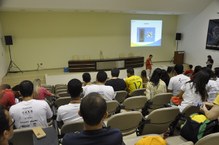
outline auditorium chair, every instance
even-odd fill
[[[109,116],[110,116],[116,113],[117,110],[119,106],[119,103],[115,100],[111,100],[113,101],[106,101],[107,107],[107,111]]]
[[[141,88],[143,89],[137,89],[130,93],[129,96],[141,96],[145,95],[144,91],[145,93],[145,88]]]
[[[123,101],[127,98],[128,92],[126,91],[117,91],[114,93],[116,93],[115,97],[115,101],[116,99],[120,104],[124,102]]]
[[[147,100],[146,96],[135,96],[127,98],[126,98],[123,103],[122,105],[122,109],[125,109],[127,111],[137,111],[142,109],[147,101]]]

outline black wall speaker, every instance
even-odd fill
[[[8,45],[13,45],[13,43],[12,36],[10,35],[4,36],[5,38],[5,44]]]
[[[182,36],[182,34],[180,33],[176,33],[176,40],[181,40]]]

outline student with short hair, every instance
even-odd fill
[[[18,128],[23,128],[42,127],[48,127],[47,120],[48,119],[52,118],[53,114],[48,104],[45,100],[37,100],[33,99],[33,95],[32,97],[34,87],[32,82],[28,80],[27,80],[20,82],[20,92],[23,98],[23,101],[19,103],[12,106],[9,111],[11,116],[15,121],[15,127]]]
[[[91,78],[90,73],[86,73],[88,72],[82,74],[83,83],[83,87],[84,86],[92,84],[91,82]]]
[[[12,120],[11,116],[9,114],[8,110],[7,110],[2,106],[0,104],[0,145],[9,145],[9,142],[8,142],[13,135],[13,128],[14,122]]]
[[[143,88],[143,84],[142,79],[140,76],[135,75],[134,70],[133,68],[128,68],[127,71],[127,78],[125,80],[127,88],[127,91],[130,93],[137,89],[139,89]]]
[[[123,140],[121,132],[117,129],[104,128],[103,129],[102,124],[104,120],[107,116],[107,107],[106,102],[99,93],[90,93],[84,98],[83,98],[81,102],[79,114],[81,115],[84,120],[84,131],[83,131],[79,133],[69,133],[64,136],[62,144],[65,145],[73,145],[71,144],[78,145],[121,145],[123,144]]]
[[[174,69],[177,75],[171,78],[170,79],[168,86],[168,91],[173,93],[173,96],[175,96],[179,94],[181,86],[183,85],[191,79],[187,76],[183,74],[183,65],[179,64],[176,64],[174,67]]]
[[[64,124],[68,122],[75,122],[80,121],[83,119],[78,115],[79,107],[80,109],[80,104],[81,100],[80,95],[81,94],[83,90],[82,89],[82,84],[80,80],[76,79],[73,79],[68,82],[68,93],[69,93],[71,97],[71,102],[70,100],[69,104],[63,105],[58,108],[57,113],[57,119],[56,119],[58,123],[59,127],[60,127]]]
[[[114,91],[118,91],[125,90],[126,89],[126,85],[124,80],[117,77],[119,77],[120,70],[117,68],[115,68],[111,70],[111,74],[112,78],[106,81],[105,85],[110,86],[112,86],[114,90]]]
[[[99,70],[96,76],[97,83],[96,84],[88,85],[88,86],[83,88],[84,90],[84,96],[88,95],[89,93],[96,92],[102,95],[103,98],[108,101],[113,100],[115,98],[115,94],[114,90],[112,86],[106,86],[105,83],[107,79],[107,75],[106,72],[101,70],[100,72]]]

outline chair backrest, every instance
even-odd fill
[[[195,145],[218,145],[219,143],[219,133],[213,133],[211,134],[210,134],[200,139]]]
[[[59,92],[61,93],[57,93],[56,95],[58,98],[65,97],[71,97],[69,93],[65,92]]]
[[[135,132],[136,132],[136,130],[139,124],[142,119],[142,114],[140,112],[136,111],[132,111],[130,112],[125,112],[116,114],[110,117],[107,122],[107,126],[112,128],[116,128],[120,129],[120,132],[121,130],[123,136],[131,134]]]
[[[124,109],[129,110],[138,110],[143,108],[147,100],[146,96],[135,96],[125,99],[123,103]]]
[[[113,101],[109,101],[105,102],[107,103],[107,111],[109,115],[115,114],[116,111],[119,106],[119,103],[115,100],[111,100]]]
[[[132,96],[141,96],[145,95],[144,92],[145,92],[145,88],[141,88],[143,89],[137,89],[130,93],[129,95]]]
[[[48,145],[46,144],[58,145],[58,139],[57,134],[54,127],[48,127],[46,128],[42,128],[46,135],[45,137],[38,139],[34,134],[32,130],[32,128],[16,129],[14,130],[14,134],[11,140],[10,140],[13,144],[14,145]]]
[[[69,103],[71,101],[71,97],[62,97],[58,98],[55,102],[55,105],[57,108],[61,106],[61,105],[65,105]]]
[[[64,134],[72,132],[77,132],[78,131],[79,132],[83,130],[84,126],[84,122],[82,121],[79,121],[75,122],[69,122],[64,124],[61,128],[61,134]]]
[[[67,88],[63,88],[61,89],[57,89],[55,93],[57,94],[62,93],[62,92],[67,93]]]
[[[186,107],[182,112],[183,116],[188,117],[192,114],[194,113],[198,113],[200,111],[200,107],[198,106],[197,106],[190,105]]]
[[[116,99],[120,104],[126,99],[128,94],[127,91],[116,91],[115,101]]]
[[[179,108],[177,107],[169,107],[165,108],[162,108],[154,110],[146,117],[141,134],[153,134],[153,133],[157,134],[164,133],[168,128],[171,122],[173,122],[178,114],[179,114]]]
[[[170,102],[170,100],[173,95],[172,93],[161,93],[156,95],[150,100],[149,101],[153,104],[150,105],[150,109],[154,110],[155,109],[162,108],[163,107]]]
[[[21,129],[16,129],[14,130],[14,134],[10,141],[11,143],[12,141],[13,145],[25,145],[23,144],[30,145],[34,145],[33,142],[33,132],[31,128],[23,128]]]

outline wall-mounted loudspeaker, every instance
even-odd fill
[[[8,36],[4,36],[5,40],[5,44],[8,45],[13,45],[13,43],[12,36],[10,35],[6,35]]]
[[[180,33],[176,33],[176,40],[181,40],[182,36],[182,34]]]

